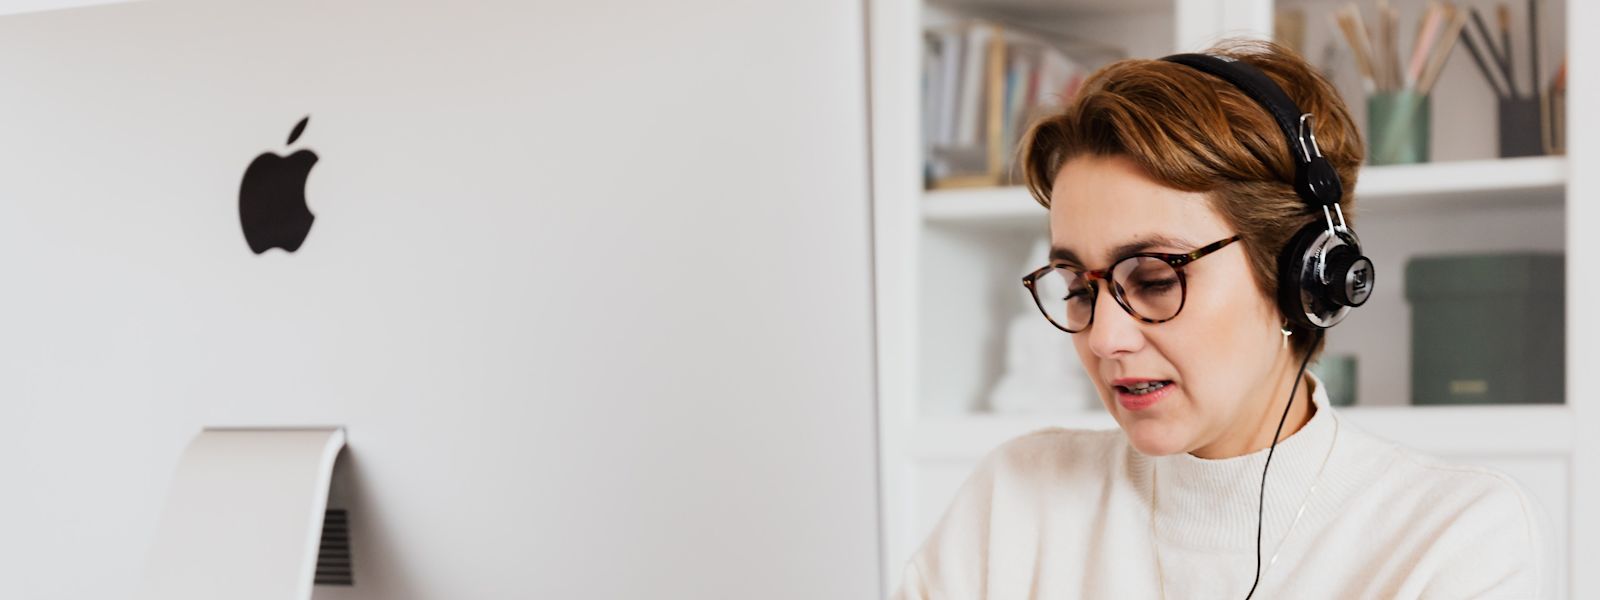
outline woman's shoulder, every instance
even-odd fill
[[[1045,427],[1012,438],[992,448],[978,460],[962,488],[965,494],[1020,496],[1046,495],[1065,490],[1082,490],[1089,486],[1099,485],[1124,470],[1131,448],[1121,430],[1091,430]]]
[[[1073,497],[1096,497],[1094,490],[1104,483],[1128,446],[1120,430],[1085,430],[1047,427],[1016,436],[990,449],[976,464],[905,569],[897,598],[921,598],[928,589],[937,590],[933,597],[979,597],[991,557],[990,552],[1004,552],[1019,546],[1014,541],[1038,534],[1040,511],[1071,511]],[[1010,541],[996,546],[995,539]]]
[[[1007,440],[990,451],[980,463],[979,469],[988,468],[1022,474],[1047,474],[1058,476],[1080,469],[1103,471],[1116,465],[1129,449],[1125,435],[1120,429],[1098,430],[1072,429],[1053,426],[1034,430]]]
[[[1015,498],[1045,494],[1064,488],[1071,489],[1102,481],[1122,464],[1129,448],[1120,430],[1087,430],[1046,427],[1011,438],[986,452],[969,472],[949,510],[985,514],[996,496]]]
[[[1463,595],[1476,597],[1489,590],[1536,594],[1542,579],[1540,572],[1545,522],[1527,490],[1519,481],[1497,469],[1459,462],[1416,450],[1397,442],[1360,432],[1354,437],[1358,449],[1364,449],[1373,474],[1348,508],[1371,523],[1392,523],[1390,545],[1399,553],[1401,548],[1412,548],[1416,573],[1432,573],[1434,581],[1451,581]],[[1370,534],[1382,535],[1381,527]]]
[[[1357,429],[1353,436],[1382,474],[1375,482],[1397,494],[1417,497],[1421,503],[1437,507],[1442,503],[1454,505],[1475,504],[1492,504],[1519,511],[1528,510],[1528,495],[1524,487],[1515,479],[1497,469],[1460,462],[1421,451],[1399,442],[1376,436]]]
[[[1032,430],[1007,440],[995,448],[996,453],[1026,453],[1035,451],[1067,448],[1087,450],[1102,447],[1114,447],[1124,444],[1126,437],[1121,429],[1077,429],[1058,426],[1048,426]]]

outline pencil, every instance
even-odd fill
[[[1417,89],[1421,77],[1430,57],[1430,53],[1434,45],[1435,38],[1442,24],[1442,15],[1436,3],[1430,2],[1423,17],[1420,21],[1422,25],[1414,42],[1411,56],[1406,71],[1406,88]]]
[[[1448,23],[1442,37],[1441,46],[1435,53],[1428,67],[1419,84],[1419,92],[1424,95],[1429,94],[1453,51],[1456,41],[1464,35],[1463,28],[1466,22],[1467,14],[1453,5],[1448,5],[1444,10],[1446,19]]]

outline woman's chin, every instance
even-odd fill
[[[1184,452],[1186,447],[1184,436],[1169,424],[1163,423],[1158,420],[1144,419],[1137,419],[1123,425],[1123,429],[1131,445],[1142,454],[1149,456],[1163,456]]]

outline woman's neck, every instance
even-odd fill
[[[1269,396],[1265,400],[1266,409],[1243,418],[1234,432],[1248,432],[1241,435],[1225,435],[1212,443],[1189,452],[1195,457],[1206,459],[1219,459],[1245,455],[1267,448],[1271,445],[1290,392],[1294,390],[1294,402],[1284,423],[1279,442],[1288,438],[1309,422],[1316,410],[1312,400],[1312,379],[1308,376],[1302,376],[1299,387],[1295,389],[1295,379],[1300,373],[1297,359],[1292,371],[1275,378],[1276,382],[1267,392]],[[1262,405],[1259,401],[1252,404]]]

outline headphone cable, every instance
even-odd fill
[[[1267,473],[1277,443],[1289,411],[1292,406],[1300,382],[1304,375],[1311,354],[1310,349],[1303,359],[1286,405],[1279,422],[1263,468],[1261,489],[1258,501],[1258,523],[1256,545],[1256,568],[1253,582],[1245,600],[1251,600],[1259,584],[1261,572],[1261,556],[1264,507],[1264,493]],[[1323,338],[1324,330],[1319,328],[1315,330],[1316,339],[1309,348],[1315,348]]]

